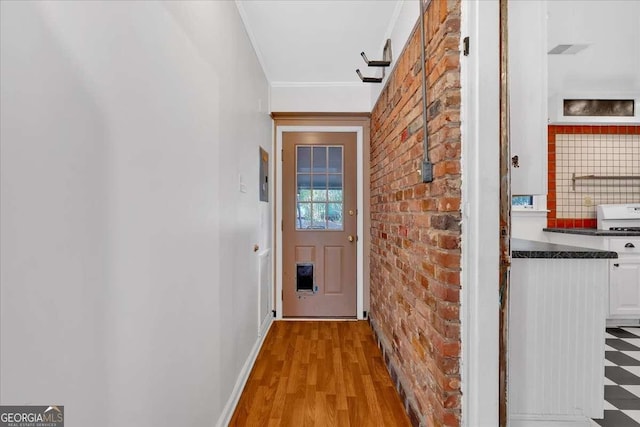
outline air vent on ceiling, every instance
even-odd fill
[[[547,52],[551,55],[568,54],[575,54],[585,49],[590,45],[587,44],[559,44]]]

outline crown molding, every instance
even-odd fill
[[[272,88],[297,88],[312,87],[316,88],[339,87],[361,87],[365,85],[361,82],[270,82]]]
[[[392,38],[392,33],[397,24],[400,14],[406,0],[401,0],[396,3],[395,8],[392,14],[388,25],[383,37],[380,50],[383,51],[386,40]]]
[[[248,17],[243,5],[243,0],[235,0],[236,7],[238,11],[242,21],[244,25],[245,30],[249,38],[252,45],[257,58],[260,64],[264,74],[267,82],[270,82],[270,77],[263,58],[263,55],[258,45],[257,40],[249,24]]]

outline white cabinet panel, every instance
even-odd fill
[[[610,280],[609,307],[610,305],[609,317],[615,317],[628,319],[633,318],[640,318],[640,259],[631,261],[624,259],[610,260],[611,267],[610,272]]]
[[[546,1],[509,1],[509,84],[511,156],[518,156],[519,167],[511,166],[511,189],[513,195],[547,194],[547,93],[547,58],[546,47],[547,34]]]
[[[608,237],[546,232],[545,237],[552,243],[613,251],[618,253],[619,258],[610,260],[609,265],[608,286],[609,290],[608,294],[609,300],[607,318],[619,321],[640,319],[640,240],[636,237]]]
[[[602,418],[604,399],[604,343],[608,263],[606,259],[528,259],[514,258],[512,264],[509,296],[508,343],[508,378],[507,397],[510,426],[569,426],[571,420],[577,425],[587,426],[589,418]]]
[[[609,318],[614,319],[640,319],[640,239],[632,237],[613,237],[607,239],[609,249],[618,253],[619,258],[610,261],[609,287]]]
[[[545,236],[550,243],[589,248],[597,249],[608,250],[607,242],[603,236],[594,236],[564,233],[544,232]]]

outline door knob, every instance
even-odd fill
[[[349,235],[348,238],[349,242],[353,242],[355,239],[353,235]]]

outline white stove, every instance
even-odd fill
[[[640,231],[640,203],[633,204],[614,204],[598,205],[596,210],[597,214],[597,228],[600,230],[625,231]]]

